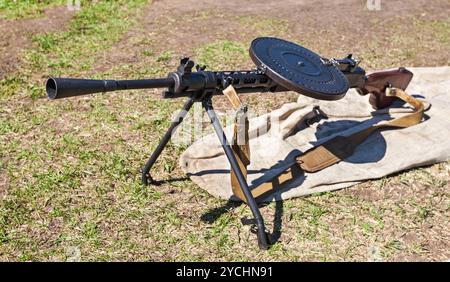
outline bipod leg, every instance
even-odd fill
[[[171,138],[174,131],[178,125],[180,125],[192,106],[195,101],[195,97],[190,97],[185,103],[182,110],[171,124],[171,125],[161,140],[157,147],[148,160],[142,170],[142,183],[146,185],[153,183],[154,184],[156,183],[151,176],[150,171],[152,167],[169,141]]]
[[[210,119],[216,133],[220,141],[224,151],[229,161],[231,168],[234,172],[248,204],[251,210],[256,222],[258,243],[260,249],[265,250],[269,248],[268,236],[265,230],[264,221],[258,207],[256,202],[249,188],[245,178],[240,168],[235,156],[229,143],[224,132],[219,120],[213,108],[211,98],[207,97],[202,100],[202,104],[206,111]]]

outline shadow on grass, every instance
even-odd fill
[[[282,219],[284,212],[283,201],[275,201],[275,212],[273,220],[273,227],[272,232],[269,233],[269,239],[271,245],[277,243],[281,236],[282,223]],[[238,207],[244,203],[229,200],[223,205],[219,207],[211,209],[201,216],[201,220],[205,222],[210,224],[214,222],[222,215],[226,213],[230,210]],[[256,226],[254,218],[250,219],[244,216],[241,220],[242,225],[252,225],[252,227]],[[261,208],[266,206],[270,203],[262,203],[258,205],[260,209]],[[251,229],[254,230],[254,228]]]
[[[159,186],[165,184],[170,184],[176,182],[189,180],[189,177],[185,176],[187,177],[182,177],[166,179],[158,180],[152,179],[150,184],[152,185]]]

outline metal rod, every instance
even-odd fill
[[[171,138],[174,131],[178,125],[180,125],[192,106],[195,101],[195,97],[189,97],[185,103],[182,110],[171,124],[171,125],[163,137],[155,150],[147,162],[142,170],[142,183],[146,185],[153,181],[153,180],[150,174],[150,170],[167,144]]]
[[[241,170],[230,146],[228,142],[225,134],[213,108],[211,99],[212,98],[208,97],[203,99],[202,104],[206,111],[209,117],[217,135],[220,141],[224,151],[229,161],[231,168],[236,175],[239,184],[244,193],[247,202],[255,218],[257,228],[258,244],[261,249],[265,250],[269,247],[263,219],[256,202],[249,188],[245,178]]]

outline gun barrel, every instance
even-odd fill
[[[133,89],[162,88],[172,87],[174,84],[173,78],[169,77],[167,78],[134,80],[96,80],[84,79],[62,78],[49,78],[46,83],[46,91],[49,99],[57,99],[82,95],[119,90]]]

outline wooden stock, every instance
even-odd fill
[[[396,97],[390,97],[386,96],[385,91],[388,86],[389,86],[405,90],[408,85],[413,77],[413,73],[405,68],[401,67],[395,70],[375,72],[367,75],[367,79],[364,87],[360,88],[359,91],[362,95],[370,94],[369,101],[372,106],[376,109],[384,108],[389,106],[395,101]]]

